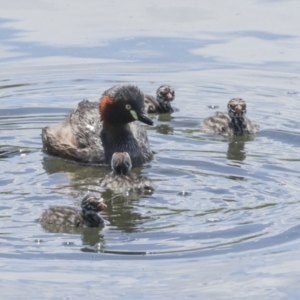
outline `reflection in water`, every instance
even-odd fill
[[[173,120],[175,118],[169,113],[165,113],[167,114],[160,114],[158,117],[158,121],[163,122],[169,122]]]
[[[164,134],[164,135],[171,134],[173,133],[174,129],[169,123],[165,123],[165,122],[169,122],[175,119],[170,115],[172,114],[167,113],[165,114],[161,114],[159,115],[157,120],[164,123],[161,123],[155,127],[157,133]]]
[[[135,191],[132,191],[126,195],[124,194],[115,194],[110,190],[106,190],[102,195],[103,198],[109,198],[109,201],[106,201],[107,208],[106,208],[104,217],[110,222],[110,227],[126,232],[135,232],[139,231],[140,225],[150,220],[152,216],[143,214],[138,211],[139,204],[139,200],[143,197],[147,197],[146,194],[142,195]]]
[[[72,163],[65,162],[59,158],[45,157],[43,160],[43,166],[45,170],[49,175],[52,174],[64,172],[70,182],[71,189],[70,193],[72,197],[76,197],[81,196],[88,191],[96,191],[100,193],[107,207],[101,216],[110,223],[110,226],[124,232],[131,232],[138,231],[139,225],[149,220],[150,217],[137,212],[136,208],[140,199],[144,197],[148,197],[153,193],[154,189],[152,181],[140,174],[142,168],[135,168],[133,172],[130,174],[130,178],[134,178],[134,184],[129,189],[128,180],[126,179],[126,184],[121,186],[125,189],[119,189],[119,186],[114,189],[105,187],[105,184],[102,184],[104,180],[111,179],[112,174],[107,167],[99,167],[83,166]],[[65,187],[58,185],[56,192],[58,192]],[[61,192],[65,193],[65,189]],[[142,185],[144,188],[140,188]]]
[[[168,124],[160,124],[155,127],[157,133],[164,134],[166,135],[169,134],[173,133],[173,127],[172,127]]]
[[[0,146],[0,159],[6,158],[10,158],[16,156],[24,156],[34,151],[32,150],[26,149],[8,148]]]
[[[245,142],[254,140],[254,137],[252,136],[235,136],[229,139],[227,154],[227,159],[232,160],[241,161],[245,160],[246,157],[246,153],[244,148],[245,146]]]
[[[101,233],[102,228],[80,228],[76,227],[60,226],[52,224],[43,224],[42,226],[45,231],[49,233],[57,233],[72,234],[81,235],[82,243],[83,245],[87,245],[91,247],[95,247],[95,245],[101,245],[101,249],[105,249],[105,241],[104,237]]]
[[[48,157],[41,153],[28,155],[29,160],[11,159],[1,160],[1,255],[8,258],[3,261],[1,298],[38,298],[78,298],[83,295],[107,298],[127,296],[131,298],[170,297],[219,298],[285,298],[298,299],[297,262],[300,237],[299,232],[299,94],[288,95],[286,91],[299,91],[299,17],[293,1],[272,1],[235,1],[228,5],[223,1],[207,1],[203,4],[165,1],[136,5],[135,1],[118,2],[118,9],[108,1],[88,1],[84,8],[78,0],[67,6],[65,1],[40,1],[38,7],[31,1],[22,2],[2,1],[2,18],[0,22],[2,77],[8,79],[0,90],[2,123],[0,140],[2,145],[41,149],[41,127],[62,121],[74,104],[85,97],[97,100],[101,91],[117,83],[135,83],[145,90],[166,80],[179,88],[178,95],[184,97],[184,108],[173,119],[166,115],[156,117],[158,128],[150,129],[150,139],[157,158],[142,174],[154,179],[157,186],[154,200],[148,195],[120,195],[100,187],[101,179],[110,172],[109,168],[81,166]],[[79,253],[78,247],[65,247],[62,242],[70,240],[70,234],[41,234],[42,230],[33,220],[46,199],[51,204],[61,201],[60,195],[74,195],[68,199],[79,199],[88,190],[103,192],[108,209],[102,214],[111,224],[105,229],[80,229],[72,239],[84,251],[137,253],[141,251],[157,253],[142,260],[135,256],[122,259],[114,255]],[[257,120],[266,127],[276,131],[245,145],[246,141],[232,141],[187,138],[186,128],[198,130],[195,120],[203,119],[213,112],[207,107],[211,102],[223,108],[223,100],[240,94],[252,100]],[[176,194],[183,190],[192,192],[187,198]],[[46,242],[38,245],[29,242],[42,237]],[[113,14],[119,21],[108,24]],[[274,19],[279,20],[280,26],[273,28]],[[27,86],[16,86],[23,82],[34,83]],[[100,7],[107,12],[99,18]],[[80,29],[74,34],[73,22]],[[203,272],[196,272],[204,265]],[[213,223],[206,220],[222,220]],[[251,23],[254,14],[257,20]]]
[[[236,160],[241,161],[245,160],[246,156],[245,149],[244,151],[245,142],[243,141],[232,141],[228,143],[227,158],[227,159],[232,160]]]

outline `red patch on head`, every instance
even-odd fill
[[[105,95],[103,96],[102,96],[100,100],[99,107],[100,115],[103,116],[103,114],[108,107],[116,102],[114,99],[106,95]]]

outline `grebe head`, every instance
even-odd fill
[[[103,202],[103,200],[98,194],[88,193],[83,199],[81,203],[81,206],[83,210],[90,211],[100,212],[106,208],[106,206]]]
[[[132,122],[138,120],[144,123],[149,125],[153,125],[153,121],[148,117],[144,113],[144,96],[138,87],[131,85],[116,85],[103,93],[100,103],[99,107],[101,118],[104,123],[113,124],[124,124]]]
[[[234,98],[229,101],[227,106],[228,110],[228,114],[233,118],[241,118],[245,116],[246,114],[246,103],[243,99],[239,98]]]
[[[117,175],[126,175],[130,173],[132,166],[131,160],[129,154],[126,152],[115,152],[112,157],[111,164],[112,169],[114,174]]]
[[[173,88],[171,86],[167,85],[161,85],[157,90],[156,94],[158,99],[162,101],[166,101],[170,102],[174,100],[175,96],[175,92]]]

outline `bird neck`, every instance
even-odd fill
[[[126,168],[117,168],[119,169],[113,168],[113,175],[116,176],[127,176],[130,172],[131,171]]]
[[[127,152],[130,156],[134,165],[136,163],[135,158],[141,158],[141,150],[137,140],[134,136],[129,124],[126,124],[110,126],[109,124],[103,124],[103,129],[101,135],[102,142],[105,150],[105,157],[106,163],[110,164],[112,156],[115,152]]]
[[[170,101],[165,100],[159,96],[158,95],[156,99],[159,104],[161,108],[162,112],[172,112],[173,110],[171,106]]]
[[[98,213],[99,212],[92,211],[94,210],[89,210],[82,208],[82,215],[85,220],[91,224],[95,226],[97,226],[97,224],[102,223],[102,219]]]
[[[245,119],[242,115],[242,117],[231,117],[231,121],[233,126],[233,130],[235,135],[240,135],[244,134],[247,130],[247,124]]]

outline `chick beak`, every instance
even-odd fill
[[[167,93],[169,94],[166,94],[165,99],[169,101],[172,101],[173,99],[173,97],[171,93]]]
[[[235,107],[235,111],[238,113],[242,112],[242,108],[241,105],[238,105]]]
[[[97,206],[97,209],[100,211],[102,211],[108,206],[102,202],[99,202]]]

